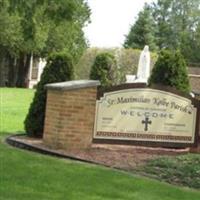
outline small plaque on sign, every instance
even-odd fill
[[[97,101],[96,108],[96,112],[94,138],[97,139],[106,139],[140,141],[162,142],[179,143],[194,143],[196,118],[197,109],[192,105],[191,100],[171,93],[159,90],[144,88],[137,89],[131,88],[133,89],[126,89],[108,93],[105,93],[101,99]]]

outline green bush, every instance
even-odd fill
[[[92,66],[90,74],[90,79],[94,80],[98,80],[101,82],[101,86],[103,87],[107,87],[112,85],[113,80],[112,73],[113,75],[112,71],[114,68],[116,64],[116,61],[113,55],[109,53],[101,53],[96,56],[96,57],[93,65]]]
[[[179,51],[174,52],[166,50],[162,50],[159,55],[157,62],[156,62],[151,75],[149,82],[151,84],[159,84],[167,86],[175,87],[178,90],[184,93],[188,93],[190,92],[190,88],[188,74],[186,65],[185,61],[183,57]]]
[[[125,76],[128,74],[136,74],[141,50],[135,49],[114,48],[88,48],[84,53],[77,64],[75,66],[76,79],[89,79],[90,75],[91,68],[94,62],[97,55],[101,53],[108,53],[112,54],[115,58],[117,64],[115,65],[113,70],[112,70],[113,84],[117,85],[118,84],[125,83]],[[155,63],[157,59],[157,54],[151,52],[151,69]]]
[[[45,112],[46,104],[47,92],[44,86],[49,83],[68,81],[73,79],[74,70],[73,68],[72,59],[67,55],[63,53],[55,53],[50,56],[47,60],[47,64],[41,76],[41,79],[37,86],[37,89],[34,97],[25,120],[25,129],[28,135],[38,137],[42,137],[43,133],[44,124]]]

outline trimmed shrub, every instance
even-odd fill
[[[183,57],[179,51],[174,52],[166,50],[162,50],[159,55],[157,62],[156,62],[151,75],[149,82],[151,84],[159,84],[174,87],[178,90],[184,93],[188,93],[190,92],[190,88],[188,75],[187,68],[185,61]]]
[[[94,80],[98,80],[101,82],[101,86],[104,87],[108,87],[112,85],[113,80],[112,73],[113,75],[112,71],[114,68],[116,64],[116,61],[113,55],[109,53],[101,53],[96,56],[96,57],[93,65],[92,66],[90,74],[90,79]]]
[[[73,79],[74,70],[73,68],[72,59],[67,55],[63,53],[55,53],[50,56],[47,60],[47,64],[41,76],[41,79],[37,86],[37,89],[34,97],[30,107],[24,123],[25,125],[25,129],[28,135],[38,137],[42,137],[43,135],[44,124],[45,112],[46,104],[47,92],[44,86],[49,83],[68,81]]]
[[[101,53],[109,53],[113,55],[114,56],[117,63],[114,67],[115,67],[112,71],[112,77],[114,77],[113,82],[115,85],[123,83],[125,83],[125,76],[128,74],[136,74],[141,50],[135,49],[114,48],[88,48],[75,66],[76,79],[89,79],[90,75],[91,68],[94,63],[96,56]],[[151,52],[151,69],[155,63],[157,59],[157,54]]]

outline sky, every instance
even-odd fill
[[[121,47],[125,39],[125,35],[127,35],[130,29],[131,25],[135,22],[137,15],[143,8],[145,2],[149,3],[156,0],[88,0],[88,3],[91,10],[91,22],[88,26],[84,28],[85,35],[88,40],[91,47]]]

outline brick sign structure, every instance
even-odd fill
[[[79,81],[72,81],[61,83],[49,84],[46,86],[47,90],[47,100],[45,121],[44,134],[43,140],[46,145],[55,149],[69,149],[74,148],[81,149],[90,148],[93,143],[135,144],[149,146],[183,147],[194,146],[199,142],[200,130],[200,102],[188,96],[183,96],[179,94],[171,89],[155,88],[147,88],[147,86],[134,84],[126,84],[113,87],[108,92],[103,93],[98,81],[91,81],[81,80]]]

